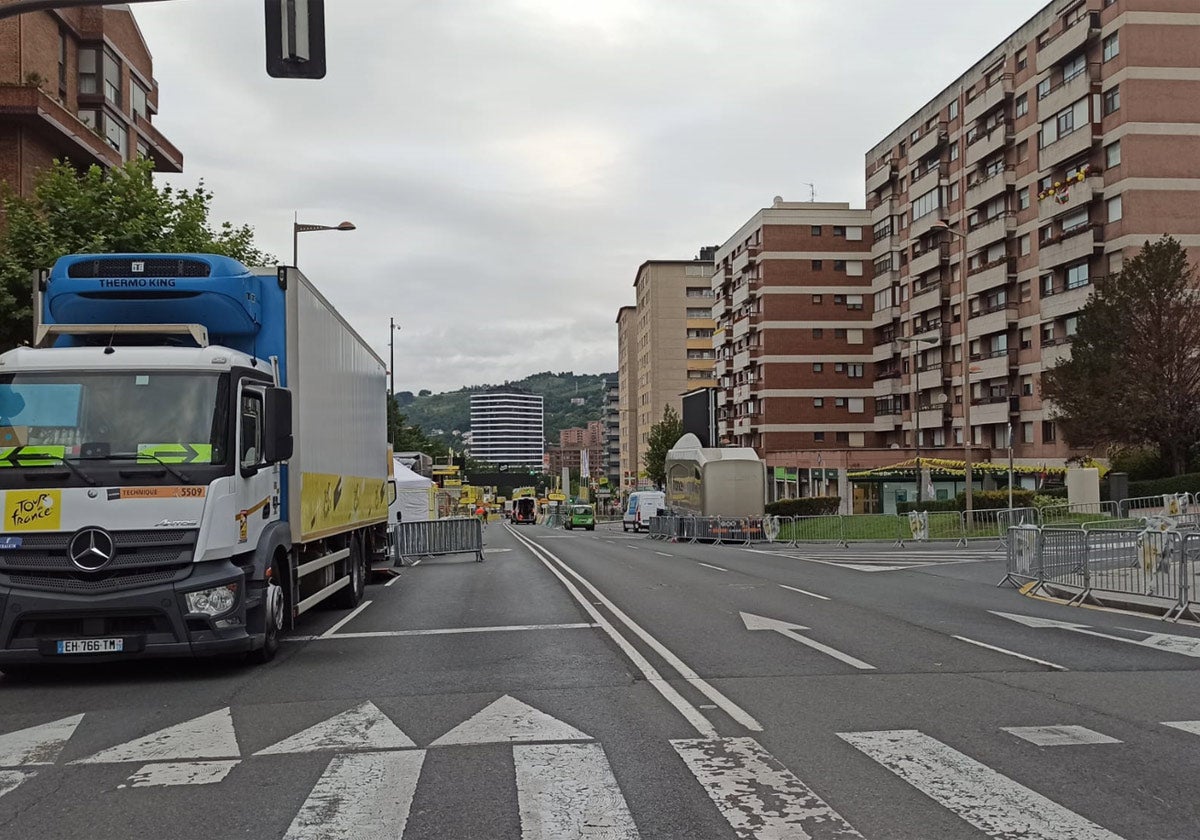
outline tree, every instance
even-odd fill
[[[648,437],[648,449],[644,457],[644,465],[647,476],[659,487],[663,486],[665,479],[665,465],[667,453],[684,433],[682,422],[679,415],[671,406],[666,406],[664,411],[662,420],[651,427]]]
[[[1200,435],[1200,367],[1195,356],[1200,345],[1200,300],[1197,296],[1197,269],[1189,263],[1180,242],[1166,235],[1156,242],[1147,242],[1139,254],[1128,262],[1120,273],[1097,281],[1095,292],[1079,314],[1078,329],[1071,343],[1071,355],[1042,376],[1042,396],[1054,404],[1054,417],[1071,446],[1128,445],[1153,445],[1175,475],[1185,472],[1189,451]]]
[[[212,195],[202,183],[193,190],[158,187],[153,182],[153,164],[147,159],[136,159],[106,172],[96,165],[79,174],[68,162],[56,161],[38,177],[32,196],[23,198],[5,186],[0,194],[0,216],[5,217],[5,227],[0,233],[0,349],[12,347],[31,338],[31,273],[51,266],[58,257],[73,253],[136,252],[195,252],[227,255],[249,264],[271,264],[276,260],[255,247],[253,228],[224,222],[215,230],[208,219]]]
[[[407,418],[401,411],[395,400],[388,399],[387,404],[388,438],[394,452],[422,452],[434,458],[443,457],[448,451],[447,446],[443,443],[428,437],[420,427],[408,423]]]

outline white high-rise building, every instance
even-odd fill
[[[478,460],[496,464],[531,466],[542,466],[545,452],[544,417],[543,397],[519,390],[499,388],[471,395],[471,456]]]

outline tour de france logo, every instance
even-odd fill
[[[61,491],[54,490],[42,491],[8,491],[6,495],[5,508],[4,531],[39,531],[59,529],[61,518]]]

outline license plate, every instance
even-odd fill
[[[58,654],[80,654],[103,653],[122,652],[124,640],[120,638],[104,639],[59,640],[56,644],[56,650]]]

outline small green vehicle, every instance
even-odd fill
[[[595,516],[593,507],[589,505],[573,505],[565,519],[564,526],[568,531],[578,526],[590,531],[595,530]]]

